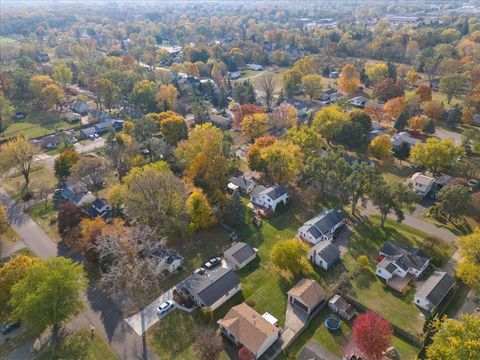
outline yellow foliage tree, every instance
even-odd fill
[[[274,244],[270,253],[270,257],[273,265],[279,269],[291,274],[292,275],[302,274],[307,275],[312,273],[313,269],[307,258],[308,248],[304,243],[296,239],[290,239],[278,241]]]
[[[457,238],[460,245],[460,260],[457,266],[456,271],[457,276],[467,285],[476,289],[480,289],[480,229],[476,228],[474,232],[468,235]]]
[[[342,92],[346,94],[349,94],[355,91],[359,87],[360,83],[360,79],[359,74],[355,66],[350,64],[346,64],[342,69],[339,79],[339,85]]]
[[[386,135],[382,135],[375,137],[372,141],[369,146],[369,153],[374,157],[378,159],[383,160],[389,158],[392,154],[392,144],[390,136]]]
[[[252,141],[257,138],[267,133],[269,127],[268,122],[268,118],[267,114],[263,113],[253,113],[255,114],[245,116],[242,121],[241,126],[242,130],[242,134],[247,137]]]
[[[190,227],[192,231],[195,231],[202,228],[207,228],[215,224],[216,220],[213,214],[212,215],[212,210],[207,198],[203,192],[203,191],[199,189],[194,189],[188,198],[186,203],[187,213],[190,218]]]

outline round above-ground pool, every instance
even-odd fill
[[[329,317],[325,320],[324,324],[327,328],[328,329],[332,331],[336,331],[340,329],[340,320],[337,318],[333,317]]]

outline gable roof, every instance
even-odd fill
[[[329,209],[323,211],[308,221],[303,225],[301,229],[309,232],[317,239],[321,234],[325,234],[329,232],[331,228],[338,224],[345,219],[345,214],[342,210]]]
[[[389,257],[391,261],[406,271],[409,267],[410,268],[421,270],[427,261],[428,262],[431,258],[421,250],[401,245],[391,241],[387,241],[380,250],[380,253],[382,253]]]
[[[255,198],[261,195],[266,189],[265,187],[261,185],[256,185],[258,186],[255,186],[251,193],[251,196]]]
[[[292,288],[288,291],[288,295],[296,297],[301,299],[309,308],[313,308],[318,304],[325,299],[325,290],[315,281],[311,279],[302,279]]]
[[[340,252],[337,246],[330,242],[326,241],[322,241],[310,248],[310,254],[311,254],[315,251],[322,259],[328,263],[332,262],[334,260],[338,259],[340,256]]]
[[[286,189],[282,186],[277,184],[278,185],[275,185],[271,186],[263,191],[260,195],[265,195],[269,197],[273,200],[275,200],[279,198],[287,193]]]
[[[254,181],[247,177],[243,176],[238,176],[240,177],[231,177],[229,180],[229,182],[243,189],[247,189]]]
[[[267,338],[274,334],[278,334],[278,330],[275,326],[271,324],[253,309],[246,304],[244,303],[231,308],[224,318],[219,320],[217,323],[225,328],[244,346],[255,355],[261,348]]]
[[[228,292],[230,291],[240,284],[240,280],[233,270],[234,269],[221,267],[211,271],[207,271],[203,274],[197,273],[192,274],[189,278],[185,279],[179,286],[186,288],[189,292],[198,296],[206,306],[211,306]]]
[[[419,290],[417,290],[416,296],[421,297],[426,299],[436,308],[442,301],[455,283],[455,281],[448,273],[444,272],[435,271],[424,283]]]
[[[226,256],[228,255],[234,258],[237,262],[241,264],[253,255],[255,254],[255,252],[251,246],[243,242],[238,242],[224,252],[225,257]]]

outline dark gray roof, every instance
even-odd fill
[[[207,270],[204,274],[193,274],[180,285],[185,288],[192,294],[196,294],[201,299],[205,306],[209,306],[213,304],[230,291],[240,284],[240,280],[233,270],[234,269],[221,267],[211,271]]]
[[[88,136],[93,135],[97,133],[97,130],[93,127],[87,127],[89,128],[82,129],[81,132],[86,136]]]
[[[340,360],[340,358],[330,352],[315,342],[311,342],[305,346],[299,355],[298,354],[297,360]]]
[[[440,304],[454,284],[455,281],[448,273],[444,272],[435,271],[425,282],[419,290],[417,291],[416,296],[420,297],[425,298],[436,308]]]
[[[400,267],[405,270],[409,268],[413,268],[418,270],[422,269],[426,262],[430,261],[430,257],[423,252],[423,251],[419,249],[411,248],[389,241],[387,241],[379,251],[392,259]]]
[[[266,190],[266,188],[260,185],[256,185],[258,186],[255,186],[250,195],[253,197],[257,197]]]
[[[322,242],[320,242],[311,248],[311,251],[316,251],[318,255],[319,254],[322,259],[328,263],[332,263],[331,262],[340,258],[340,252],[338,248],[333,243],[325,241]]]
[[[330,231],[332,227],[336,225],[345,219],[345,215],[344,211],[332,209],[328,209],[323,211],[303,225],[309,227],[309,232],[318,239],[318,233],[326,234]]]
[[[253,182],[251,179],[244,176],[240,176],[238,177],[231,177],[229,180],[229,182],[243,189],[247,189]]]
[[[278,198],[279,198],[287,193],[286,189],[283,186],[279,185],[273,185],[266,189],[263,193],[269,197],[273,200],[275,200]]]
[[[241,264],[253,255],[255,254],[255,252],[251,246],[243,242],[238,242],[224,252],[225,257],[226,256],[228,255],[234,258],[237,262]]]

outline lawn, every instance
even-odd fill
[[[193,360],[197,359],[194,353],[193,346],[196,337],[195,334],[197,323],[193,316],[186,313],[178,309],[171,313],[160,321],[147,331],[147,342],[163,360]],[[226,353],[222,351],[220,359],[225,360],[229,359]]]
[[[30,107],[25,109],[19,108],[17,110],[25,113],[26,115],[25,119],[19,120],[13,120],[2,135],[0,139],[4,138],[4,139],[17,136],[21,134],[28,138],[33,138],[43,136],[54,133],[62,129],[71,129],[73,126],[62,119],[60,113],[56,112],[42,112]]]
[[[37,164],[33,166],[33,167],[30,173],[30,180],[29,189],[33,194],[35,196],[43,186],[53,189],[57,182],[52,170]],[[21,198],[22,193],[25,183],[23,175],[19,172],[16,172],[4,178],[2,185],[9,195],[13,198],[17,199]]]
[[[7,226],[6,232],[2,234],[0,234],[0,238],[5,244],[9,246],[19,240],[18,234],[9,226]]]
[[[91,341],[90,338],[90,331],[85,328],[69,336],[74,337],[71,342],[75,345],[74,349],[67,349],[66,351],[65,358],[69,358],[69,356],[76,357],[76,353],[87,354],[81,359],[90,360],[95,360],[99,359],[106,360],[118,360],[117,355],[113,351],[108,344],[96,330]],[[38,358],[44,360],[51,359],[53,354],[49,350]]]
[[[56,214],[57,210],[54,208],[51,199],[47,203],[47,207],[45,207],[45,203],[43,201],[31,207],[27,210],[27,214],[40,226],[51,239],[58,243],[61,239],[60,235],[58,231],[56,219]]]
[[[275,92],[277,93],[282,89],[283,83],[283,75],[288,69],[289,68],[269,67],[265,70],[268,71],[273,71],[274,75]],[[260,80],[261,82],[261,76],[253,76],[250,81],[257,90],[261,90],[261,86]],[[243,80],[247,78],[243,77],[239,80]],[[262,72],[256,72],[257,74]]]
[[[454,234],[458,236],[466,235],[471,233],[475,227],[479,226],[480,224],[472,218],[468,216],[464,216],[460,219],[457,219],[450,221],[435,218],[424,213],[421,217],[424,221],[431,223],[440,228],[444,228],[448,230]]]
[[[336,332],[329,331],[324,325],[324,322],[331,314],[329,310],[325,309],[313,319],[307,328],[293,343],[288,349],[288,353],[298,354],[305,345],[312,341],[315,341],[332,353],[340,357],[344,355],[343,351],[347,345],[351,332],[352,322],[342,320],[340,330]],[[415,358],[419,351],[419,349],[414,346],[395,336],[392,337],[392,343],[399,352],[401,359],[411,360]]]
[[[419,310],[413,303],[414,289],[412,288],[403,295],[398,295],[385,286],[375,275],[376,257],[381,246],[388,240],[394,241],[411,247],[420,248],[433,258],[438,266],[446,262],[455,251],[454,245],[435,239],[432,244],[428,241],[429,235],[421,231],[404,224],[400,224],[393,220],[387,219],[384,230],[379,226],[379,216],[371,216],[357,226],[350,237],[349,250],[343,260],[349,270],[355,270],[355,260],[361,255],[367,255],[370,261],[369,266],[352,279],[348,295],[369,308],[377,312],[394,324],[413,334],[421,334],[424,321],[424,317]]]

